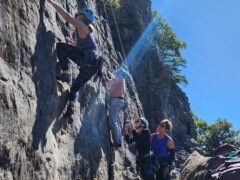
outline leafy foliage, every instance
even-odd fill
[[[117,8],[120,7],[120,0],[106,0],[106,3],[112,6]]]
[[[193,115],[194,122],[196,126],[197,138],[197,142],[201,144],[203,148],[206,148],[206,138],[209,134],[209,130],[210,128],[206,120],[200,119],[199,119],[195,113],[192,113]]]
[[[181,56],[180,50],[186,48],[186,43],[178,39],[174,31],[173,30],[165,20],[155,11],[153,11],[153,17],[155,17],[157,22],[159,25],[157,31],[158,31],[156,39],[157,43],[159,47],[160,53],[166,66],[170,69],[173,74],[173,78],[177,83],[186,85],[188,82],[185,76],[181,74],[181,68],[185,68],[187,63],[185,59]]]
[[[239,135],[239,131],[232,130],[232,124],[226,119],[217,119],[215,123],[211,125],[207,125],[209,124],[205,121],[206,120],[200,119],[194,114],[193,113],[194,124],[195,122],[197,133],[197,142],[202,145],[202,148],[206,155],[211,155],[213,151],[213,150],[222,145],[228,144],[233,145],[239,146],[239,142],[238,138],[240,134]]]

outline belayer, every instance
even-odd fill
[[[67,38],[68,43],[57,43],[56,47],[59,63],[61,70],[60,74],[56,74],[56,79],[60,81],[70,83],[71,79],[71,75],[69,71],[69,58],[80,67],[80,72],[70,89],[69,98],[69,104],[67,109],[66,116],[70,116],[73,112],[74,108],[74,104],[77,100],[78,94],[79,89],[89,80],[97,73],[98,67],[98,61],[95,43],[91,34],[93,31],[93,26],[90,24],[94,21],[95,15],[93,11],[87,8],[83,8],[79,10],[78,14],[74,18],[63,8],[52,0],[47,0],[64,19],[76,27],[76,39],[75,41],[69,38]]]
[[[137,170],[139,173],[139,169],[143,180],[153,180],[154,178],[154,172],[152,168],[152,161],[150,151],[150,135],[149,124],[147,120],[143,117],[140,117],[134,121],[134,126],[130,123],[125,124],[124,133],[126,142],[129,144],[135,143],[137,152],[136,161],[137,166]]]
[[[174,143],[172,139],[167,133],[168,132],[172,129],[172,124],[170,120],[166,119],[164,119],[157,125],[157,129],[155,130],[158,132],[152,135],[151,136],[151,149],[156,157],[157,157],[158,164],[160,165],[156,172],[156,180],[170,180],[170,167],[175,158]]]

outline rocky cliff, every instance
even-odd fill
[[[64,42],[66,33],[71,33],[69,25],[43,0],[0,0],[0,102],[0,179],[18,179],[22,180],[33,179],[132,179],[136,177],[134,170],[134,157],[130,151],[112,151],[109,145],[110,138],[107,118],[108,116],[105,100],[106,94],[106,89],[100,79],[92,79],[81,89],[79,99],[73,116],[68,119],[63,117],[67,104],[67,96],[69,88],[67,84],[57,82],[55,78],[56,55],[55,48],[56,42]],[[139,77],[135,74],[127,80],[127,100],[130,107],[132,118],[142,115],[144,110],[147,117],[152,120],[151,127],[155,126],[156,121],[164,117],[172,118],[175,127],[183,126],[182,130],[175,128],[173,133],[191,136],[192,121],[189,117],[189,107],[187,99],[180,89],[172,81],[164,82],[164,69],[147,68],[145,72],[150,71],[154,81],[146,84],[142,90],[141,82],[145,82],[148,77],[143,74]],[[70,0],[64,1],[57,1],[73,15],[77,9],[86,5],[96,11],[96,16],[94,36],[98,46],[99,51],[105,59],[103,70],[105,74],[114,72],[121,62],[118,51],[122,52],[119,46],[109,10],[102,1],[98,0]],[[137,4],[129,0],[123,0],[117,20],[120,24],[120,32],[126,52],[129,51],[151,19],[150,1],[140,0]],[[79,69],[73,64],[71,66],[73,81]],[[152,102],[150,97],[155,97],[156,103]],[[156,61],[160,58],[155,56],[151,59]],[[179,108],[180,116],[175,109]],[[139,101],[137,90],[141,96]],[[157,91],[152,90],[158,85]]]
[[[1,101],[0,108],[0,133],[0,179],[91,179],[95,177],[99,179],[113,178],[113,174],[120,179],[126,179],[125,162],[123,152],[116,151],[112,154],[109,144],[109,132],[105,102],[106,89],[99,79],[88,82],[80,91],[79,102],[76,106],[76,110],[72,118],[66,119],[62,116],[66,108],[66,99],[69,87],[67,84],[56,83],[55,72],[56,59],[55,44],[59,41],[64,41],[64,35],[67,31],[66,24],[44,0],[37,1],[33,0],[16,1],[1,1],[0,36],[1,49],[0,54],[0,97]],[[95,25],[96,29],[94,34],[99,50],[106,60],[104,64],[104,74],[113,72],[118,66],[118,58],[112,42],[111,32],[108,24],[102,1],[59,1],[68,11],[74,14],[77,8],[86,5],[95,10],[97,14]],[[142,110],[137,98],[136,90],[132,95],[128,94],[128,99],[133,118]],[[78,71],[77,67],[72,64],[73,77]],[[134,164],[133,158],[127,151],[128,160]],[[134,86],[130,78],[127,87]],[[131,172],[127,175],[131,178]]]
[[[178,163],[183,163],[189,151],[191,152],[196,145],[196,143],[193,139],[196,135],[195,125],[193,120],[189,103],[186,95],[172,78],[173,75],[169,68],[165,65],[158,46],[157,40],[159,40],[158,34],[156,33],[157,29],[153,29],[148,37],[141,37],[142,45],[139,41],[140,37],[146,28],[152,21],[151,1],[149,0],[135,2],[130,0],[122,0],[124,6],[114,10],[114,13],[116,17],[117,25],[114,22],[113,16],[110,7],[108,13],[112,15],[110,26],[114,32],[118,26],[124,50],[128,53],[131,52],[136,53],[135,58],[135,64],[134,68],[130,68],[131,74],[132,74],[145,115],[150,122],[150,127],[153,133],[155,130],[156,124],[161,120],[165,118],[172,120],[173,124],[173,130],[171,134],[174,138],[175,144],[179,154]],[[116,32],[113,36],[114,44],[118,51],[122,52],[120,40]],[[132,48],[136,42],[143,48],[138,51]]]

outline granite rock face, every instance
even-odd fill
[[[126,166],[134,166],[134,158],[128,150],[110,150],[110,138],[105,100],[106,96],[106,88],[100,79],[91,79],[80,91],[79,101],[76,105],[74,115],[67,119],[63,117],[67,104],[67,97],[69,90],[69,85],[57,82],[55,78],[56,55],[55,48],[56,42],[64,41],[66,33],[71,32],[63,20],[45,0],[13,0],[0,1],[0,44],[1,48],[0,53],[0,153],[0,179],[91,179],[130,179],[136,177],[131,167],[127,171]],[[103,70],[105,74],[113,73],[118,66],[118,57],[112,42],[111,31],[105,16],[102,1],[57,1],[73,15],[76,11],[76,7],[82,7],[86,5],[97,12],[94,35],[100,52],[105,60]],[[133,81],[129,77],[128,86],[132,88],[127,95],[133,118],[138,116],[142,111]],[[78,72],[76,65],[71,64],[73,78]]]
[[[135,81],[139,96],[139,98],[142,104],[146,118],[150,120],[150,128],[152,132],[155,132],[156,125],[162,120],[166,118],[172,120],[173,128],[170,134],[173,138],[176,150],[176,162],[177,166],[181,164],[186,160],[186,156],[194,150],[197,145],[194,139],[195,135],[195,127],[187,97],[185,94],[172,79],[172,75],[170,70],[166,67],[162,61],[160,56],[158,56],[157,49],[154,47],[147,52],[146,52],[142,60],[138,64],[138,66],[134,69],[132,73],[134,81]]]
[[[75,111],[72,117],[67,119],[63,117],[67,105],[67,96],[70,88],[68,84],[57,82],[55,78],[56,62],[56,43],[60,41],[64,43],[66,34],[71,34],[74,29],[65,22],[45,0],[0,0],[0,108],[0,179],[8,180],[15,179],[25,180],[40,179],[118,179],[136,179],[134,155],[129,149],[114,150],[110,148],[110,136],[108,124],[108,116],[106,104],[106,89],[101,79],[94,78],[90,81],[80,90],[78,102],[75,107]],[[140,64],[136,69],[139,73],[135,73],[127,79],[127,97],[132,119],[145,114],[147,118],[151,120],[151,126],[152,130],[159,119],[167,117],[173,120],[174,126],[173,135],[178,148],[192,146],[191,138],[194,134],[194,129],[186,96],[174,82],[169,79],[170,73],[159,60],[155,49],[145,54]],[[72,14],[76,13],[76,9],[87,5],[96,12],[96,16],[94,36],[99,50],[105,60],[103,68],[103,74],[112,74],[118,68],[122,61],[120,53],[122,52],[111,13],[111,9],[99,0],[78,1],[68,0],[58,0],[58,2]],[[137,40],[151,19],[151,0],[138,0],[138,2],[127,0],[121,0],[122,7],[115,12],[124,48],[127,54]],[[72,63],[71,68],[73,82],[79,70],[77,66]],[[146,59],[152,59],[146,65]]]
[[[124,7],[114,10],[116,19],[123,45],[124,50],[128,53],[133,53],[135,58],[130,60],[134,66],[129,68],[135,82],[139,97],[142,104],[145,116],[150,122],[150,128],[152,132],[155,132],[156,125],[161,120],[167,118],[171,120],[173,124],[173,131],[171,132],[176,146],[178,163],[179,164],[183,163],[190,151],[191,153],[197,145],[193,138],[196,138],[196,130],[192,116],[190,106],[186,95],[172,78],[172,73],[164,63],[159,50],[158,43],[155,42],[157,33],[152,21],[151,8],[151,1],[137,1],[123,0]],[[122,52],[119,38],[116,32],[113,36],[114,44],[117,50]],[[142,44],[139,40],[144,31],[149,33],[148,38],[147,36]],[[112,23],[110,23],[110,27],[115,30],[116,26],[112,17]],[[149,32],[144,30],[149,28],[150,25],[153,29]],[[109,6],[109,13],[111,16],[111,9]],[[142,47],[139,51],[137,50],[138,46]],[[131,48],[136,44],[136,48]]]
[[[127,52],[129,52],[142,33],[146,27],[146,26],[151,20],[151,11],[152,13],[151,6],[151,0],[138,0],[134,1],[130,0],[121,0],[121,7],[117,9],[113,8],[110,6],[107,7],[108,17],[112,31],[117,33],[113,33],[112,35],[114,42],[115,47],[119,52],[123,53],[120,41],[121,38],[121,40],[123,44],[123,49]],[[120,34],[120,39],[117,31],[117,27],[118,29]],[[115,24],[114,18],[115,16],[116,22]]]
[[[191,179],[198,180],[207,179],[210,178],[206,175],[208,175],[207,165],[208,166],[211,159],[210,157],[205,157],[200,155],[198,152],[194,151],[193,153],[189,155],[181,171],[181,175],[179,176],[177,180],[193,180]]]

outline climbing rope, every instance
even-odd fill
[[[123,45],[120,33],[119,28],[117,23],[115,14],[113,8],[113,7],[111,4],[110,6],[113,17],[117,32],[117,33],[121,47],[124,58],[125,60],[126,56],[125,51]]]
[[[113,9],[113,7],[110,3],[109,7],[110,6],[111,11],[114,22],[117,32],[118,39],[120,43],[121,49],[124,59],[126,58],[126,54],[124,48],[122,40],[119,29],[116,19],[116,16]],[[106,2],[105,4],[104,0],[101,0],[103,4],[106,17],[108,22],[110,22],[108,16],[108,14],[106,10],[107,9],[106,6]]]

